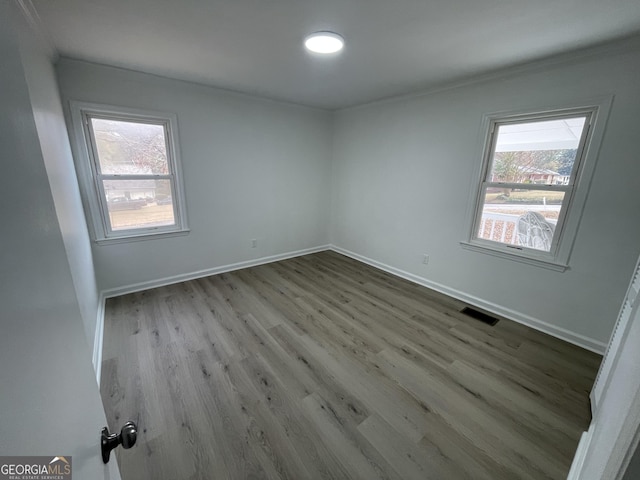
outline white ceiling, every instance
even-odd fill
[[[431,87],[438,84],[588,46],[640,32],[640,0],[32,0],[59,53],[63,56],[93,61],[317,107],[335,109]],[[342,34],[346,40],[345,50],[336,56],[323,58],[307,53],[303,47],[303,37],[316,30],[329,30]]]

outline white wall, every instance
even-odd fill
[[[190,231],[188,236],[106,245],[93,245],[93,251],[99,288],[108,290],[259,258],[321,246],[328,243],[328,228],[331,161],[331,114],[324,111],[269,101],[189,83],[103,66],[63,59],[56,67],[63,100],[76,100],[176,113]],[[258,239],[258,248],[251,248],[252,238]]]
[[[0,156],[3,172],[0,178],[2,233],[0,237],[0,382],[0,452],[4,455],[69,455],[73,457],[74,478],[120,479],[115,462],[105,468],[100,459],[99,433],[106,420],[91,364],[91,358],[64,241],[56,211],[41,147],[54,150],[47,138],[40,138],[34,111],[41,112],[42,104],[32,104],[29,87],[37,84],[47,92],[56,88],[50,75],[28,85],[26,75],[32,75],[46,61],[46,55],[31,42],[19,44],[29,32],[14,2],[1,1],[0,6],[0,126]]]
[[[425,95],[401,98],[337,112],[334,126],[332,231],[332,243],[346,250],[414,276],[444,290],[586,346],[602,350],[609,337],[634,261],[640,251],[640,223],[636,220],[640,210],[638,146],[640,51],[636,40],[634,50],[612,52],[520,72]],[[611,93],[615,97],[592,186],[567,272],[562,273],[461,249],[459,242],[467,239],[469,209],[475,194],[474,173],[481,161],[484,132],[480,131],[483,114],[522,108],[560,107],[569,103]],[[423,252],[431,255],[428,267],[421,263]]]
[[[94,344],[96,324],[99,308],[99,298],[88,231],[81,200],[55,73],[51,60],[44,54],[37,38],[29,30],[23,29],[21,37],[21,50],[27,83],[38,136],[56,212],[83,321],[85,334],[90,346]]]

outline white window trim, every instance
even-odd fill
[[[86,212],[90,219],[89,224],[94,241],[99,244],[107,244],[146,240],[188,234],[186,203],[184,193],[181,164],[177,139],[178,135],[177,118],[174,114],[116,106],[76,101],[69,101],[72,121],[76,163],[80,186]],[[113,231],[108,227],[101,189],[98,184],[98,177],[95,165],[94,152],[90,150],[92,144],[86,120],[87,115],[103,116],[124,120],[161,123],[165,126],[168,158],[171,173],[175,225],[164,227],[154,227]]]
[[[561,272],[569,268],[569,262],[595,169],[613,98],[611,95],[563,105],[562,107],[521,109],[514,111],[498,112],[484,115],[481,130],[483,160],[477,164],[469,190],[473,195],[469,202],[466,225],[468,226],[467,240],[459,242],[462,247],[471,251],[495,256]],[[576,175],[572,195],[568,200],[564,209],[561,230],[554,240],[554,244],[551,253],[527,248],[517,248],[496,242],[475,238],[477,224],[481,209],[483,185],[489,163],[489,157],[493,149],[491,129],[496,122],[521,121],[545,115],[577,114],[587,111],[591,111],[590,128],[579,168],[571,175]]]

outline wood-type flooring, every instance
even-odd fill
[[[106,306],[101,392],[111,431],[118,431],[127,420],[135,420],[140,428],[136,447],[116,450],[123,480],[266,479],[565,479],[581,433],[590,422],[588,395],[602,357],[504,318],[493,328],[459,312],[466,304],[329,251],[108,299]]]

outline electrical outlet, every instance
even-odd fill
[[[251,242],[251,248],[256,248],[257,246],[257,239],[252,239]]]
[[[422,263],[426,265],[429,263],[429,256],[428,254],[424,254],[423,257],[423,261]]]

